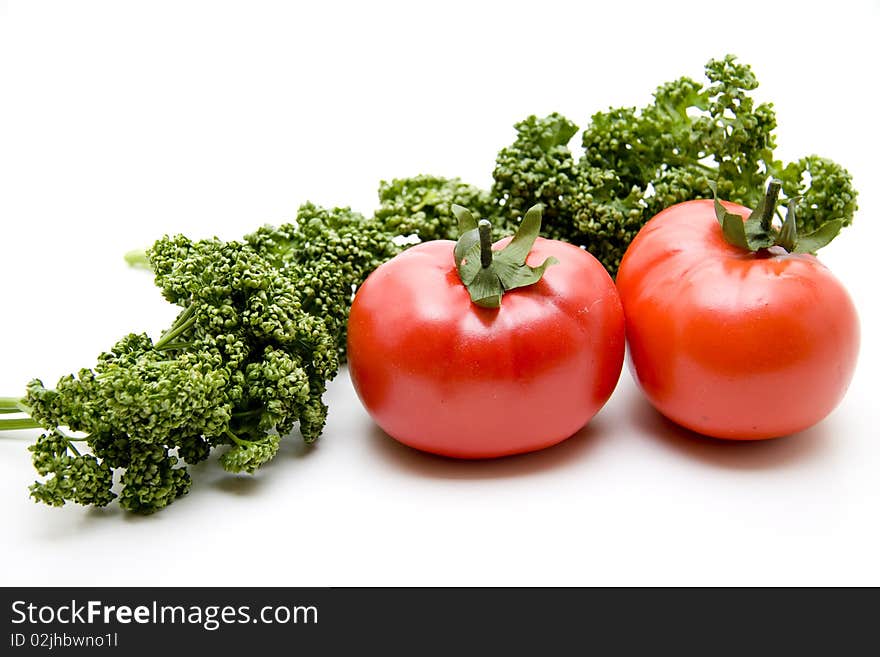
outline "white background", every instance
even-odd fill
[[[797,436],[756,444],[728,444],[697,438],[662,421],[636,391],[627,370],[609,404],[584,431],[560,446],[532,455],[487,462],[454,462],[410,451],[374,429],[342,373],[329,390],[330,419],[324,437],[310,450],[290,439],[277,459],[252,479],[224,474],[215,463],[195,467],[192,493],[153,517],[128,516],[118,509],[46,508],[26,495],[34,476],[26,447],[35,432],[0,435],[0,584],[215,585],[305,585],[880,584],[880,442],[878,438],[877,261],[880,215],[877,121],[878,3],[569,3],[535,2],[350,3],[0,2],[0,281],[0,394],[18,394],[34,375],[47,381],[94,362],[96,355],[129,330],[160,331],[175,315],[143,272],[127,270],[120,256],[168,232],[235,238],[263,223],[290,219],[303,200],[373,210],[378,180],[430,171],[488,186],[496,150],[513,140],[513,123],[531,113],[562,112],[583,125],[591,113],[611,105],[646,104],[655,85],[683,74],[700,77],[705,60],[732,51],[753,66],[761,84],[757,98],[776,102],[779,154],[788,159],[816,151],[847,165],[861,192],[857,221],[821,256],[851,291],[861,315],[864,346],[847,399],[825,422]]]

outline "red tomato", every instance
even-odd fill
[[[789,254],[777,247],[753,253],[726,243],[710,200],[697,200],[672,206],[649,221],[632,242],[621,263],[617,282],[625,312],[631,370],[648,399],[661,413],[682,426],[713,437],[744,440],[770,438],[798,432],[818,423],[839,404],[851,380],[858,352],[859,328],[855,307],[843,286],[822,263],[810,254]],[[747,217],[750,211],[739,205],[724,203],[728,211]]]
[[[490,309],[474,305],[455,267],[452,241],[434,241],[414,246],[374,271],[355,295],[348,327],[348,354],[350,373],[359,396],[370,415],[385,432],[401,442],[421,450],[458,458],[498,457],[545,448],[566,439],[583,427],[607,401],[620,377],[625,345],[623,314],[616,288],[604,268],[588,253],[570,244],[538,238],[526,260],[533,266],[552,255],[558,259],[535,284],[506,292],[500,308]]]

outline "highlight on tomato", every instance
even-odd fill
[[[617,291],[605,268],[589,253],[571,244],[540,238],[541,208],[533,207],[526,214],[515,236],[492,245],[490,222],[476,219],[463,207],[453,206],[462,233],[459,241],[441,240],[418,244],[377,268],[359,289],[352,304],[348,328],[348,363],[354,387],[370,416],[388,435],[416,449],[456,458],[488,458],[533,451],[559,443],[579,431],[607,402],[621,374],[625,345],[623,312]]]
[[[723,439],[746,440],[778,437],[805,430],[825,418],[841,401],[853,376],[859,348],[859,323],[852,300],[842,284],[813,254],[836,237],[842,222],[833,219],[808,235],[797,234],[796,199],[789,202],[786,219],[779,228],[773,222],[780,186],[773,180],[756,211],[732,203],[708,200],[689,201],[669,207],[648,222],[629,246],[619,269],[617,283],[624,309],[631,370],[640,387],[656,410],[678,424],[705,435]]]

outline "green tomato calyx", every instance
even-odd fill
[[[492,251],[491,235],[492,227],[488,220],[477,221],[469,210],[459,205],[452,205],[452,210],[458,220],[460,237],[454,248],[454,257],[459,276],[468,290],[473,303],[486,308],[500,308],[502,295],[509,290],[534,284],[540,280],[547,267],[558,262],[555,257],[550,257],[537,267],[528,266],[525,262],[540,232],[542,215],[541,205],[532,206],[526,213],[514,237],[502,250]]]
[[[843,227],[843,221],[839,219],[830,220],[809,234],[800,236],[797,229],[796,206],[801,197],[793,197],[788,200],[786,216],[780,227],[773,226],[773,221],[782,184],[777,179],[772,179],[760,203],[745,220],[741,215],[727,211],[718,199],[716,185],[710,182],[710,187],[713,193],[715,213],[721,227],[725,240],[732,245],[749,251],[756,252],[776,247],[780,247],[789,253],[814,253],[832,241]]]

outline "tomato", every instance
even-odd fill
[[[451,240],[433,241],[414,246],[375,270],[357,292],[351,310],[348,328],[348,359],[351,378],[363,404],[376,423],[389,435],[410,447],[459,459],[497,457],[545,448],[572,436],[596,414],[612,393],[621,372],[625,346],[622,306],[611,278],[597,260],[583,250],[566,243],[538,238],[527,255],[530,267],[549,257],[557,259],[536,283],[508,291],[497,309],[475,304],[457,269]],[[493,247],[495,253],[509,242],[504,239]]]
[[[853,374],[859,346],[859,324],[854,306],[844,287],[813,254],[788,252],[777,246],[750,251],[727,242],[710,200],[697,200],[672,206],[649,221],[629,246],[619,269],[617,284],[624,308],[631,370],[648,399],[664,416],[687,428],[712,437],[744,440],[776,437],[802,431],[826,417],[841,401]],[[724,202],[726,211],[747,217],[749,209]]]

